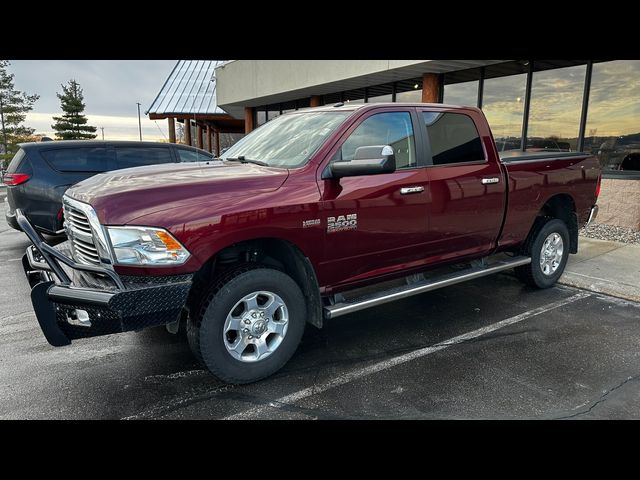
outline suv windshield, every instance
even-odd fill
[[[294,168],[304,165],[335,129],[349,116],[351,112],[325,112],[294,113],[280,116],[263,125],[239,141],[222,155],[221,159],[254,161],[258,161],[269,166],[288,168]]]

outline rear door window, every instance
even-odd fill
[[[19,167],[22,161],[26,156],[25,152],[21,147],[16,153],[9,164],[7,169],[7,173],[15,173]]]
[[[165,147],[115,147],[117,160],[116,165],[118,169],[175,162],[174,161],[169,146]]]
[[[42,151],[41,154],[46,161],[55,169],[61,172],[104,172],[109,170],[109,164],[112,155],[106,147],[80,147],[78,148],[62,148]]]
[[[435,112],[423,112],[423,116],[429,141],[434,165],[443,165],[459,163],[480,162],[486,160],[480,137],[473,121],[469,116],[463,114]]]
[[[211,154],[200,151],[193,149],[181,148],[177,148],[176,151],[177,151],[180,162],[191,162],[204,161],[212,159],[213,157]]]

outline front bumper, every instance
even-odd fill
[[[64,253],[64,248],[55,248],[47,244],[18,208],[15,216],[19,225],[33,243],[22,258],[23,268],[32,288],[31,297],[36,317],[47,340],[53,346],[69,345],[73,339],[98,336],[135,330],[170,323],[178,320],[190,292],[192,275],[156,277],[121,277],[112,270],[106,268],[76,263]]]

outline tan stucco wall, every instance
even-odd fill
[[[270,61],[264,60],[243,60],[230,63],[216,70],[217,85],[217,98],[220,105],[246,101],[252,99],[289,91],[361,76],[403,67],[410,65],[424,63],[424,60],[317,60],[311,61],[289,60]]]
[[[506,61],[504,60],[440,60],[239,60],[228,62],[215,69],[217,105],[238,119],[242,113],[239,107],[250,107],[272,102],[279,102],[381,84],[405,79],[421,77],[425,73],[440,73],[489,65]]]
[[[601,192],[597,202],[599,207],[599,213],[594,223],[614,225],[640,230],[640,180],[602,179]]]

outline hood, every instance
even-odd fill
[[[194,163],[174,163],[131,168],[98,174],[75,185],[67,190],[66,195],[93,206],[101,222],[105,224],[125,224],[138,217],[166,209],[197,204],[216,198],[247,196],[253,196],[276,190],[284,183],[289,173],[287,169],[275,168],[232,162],[211,161]]]

